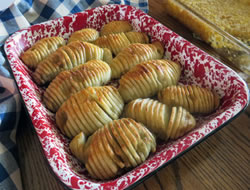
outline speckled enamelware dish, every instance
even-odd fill
[[[141,181],[155,172],[159,169],[189,150],[237,116],[247,106],[249,96],[247,87],[243,80],[232,70],[196,47],[161,24],[143,12],[130,6],[116,5],[107,5],[65,17],[39,24],[17,32],[6,41],[5,50],[11,67],[19,89],[42,146],[46,157],[53,171],[64,184],[73,189],[121,189],[131,187]],[[159,40],[165,44],[165,57],[180,63],[182,67],[182,71],[181,82],[187,84],[195,84],[215,90],[219,95],[221,99],[221,103],[218,109],[213,113],[207,116],[202,116],[196,117],[197,121],[197,127],[189,133],[175,141],[171,141],[158,144],[156,153],[152,154],[144,163],[122,175],[112,180],[106,181],[99,181],[91,179],[84,167],[78,160],[73,157],[69,149],[69,140],[60,133],[55,124],[54,114],[47,110],[42,102],[43,88],[37,86],[33,81],[31,75],[32,72],[23,64],[19,57],[22,52],[33,45],[39,39],[50,36],[61,36],[66,39],[75,31],[83,28],[90,27],[100,30],[102,26],[112,20],[128,20],[133,26],[135,30],[145,32],[150,36],[152,40]]]

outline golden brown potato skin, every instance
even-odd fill
[[[85,144],[85,138],[83,133],[78,134],[70,143],[70,148],[72,152],[78,159],[84,163],[89,173],[93,178],[102,180],[107,179],[111,179],[118,175],[122,172],[122,169],[126,169],[137,166],[146,160],[150,152],[155,152],[156,148],[156,142],[154,137],[149,130],[146,129],[142,124],[138,123],[131,119],[125,118],[119,120],[115,120],[107,124],[102,128],[96,131],[93,135],[89,137]]]
[[[148,44],[149,42],[149,38],[147,34],[142,32],[131,31],[126,33],[125,34],[131,44],[136,43],[141,43]]]
[[[124,33],[119,33],[117,34],[108,34],[110,35],[100,37],[95,41],[93,43],[98,46],[102,48],[106,48],[110,49],[113,54],[116,55],[123,49],[129,45],[130,43],[128,39]]]
[[[108,64],[103,61],[99,60],[89,60],[86,64],[80,65],[68,71],[64,71],[58,74],[54,80],[50,83],[44,94],[43,99],[46,106],[48,108],[53,112],[56,112],[63,103],[65,101],[73,94],[87,87],[92,86],[100,86],[110,81],[111,77],[111,70]]]
[[[194,118],[188,111],[181,107],[170,107],[163,104],[156,100],[150,99],[149,98],[145,99],[140,99],[140,98],[130,102],[125,107],[123,116],[134,119],[135,121],[143,123],[149,130],[156,134],[157,137],[164,140],[172,139],[176,139],[183,135],[195,127],[196,123]]]
[[[106,48],[110,49],[113,54],[116,55],[120,52],[125,48],[131,44],[136,43],[149,43],[149,39],[147,35],[145,33],[139,32],[131,32],[127,33],[123,33],[111,34],[104,36],[99,37],[96,41],[92,42],[96,45],[102,48]]]
[[[172,106],[181,106],[188,110],[191,113],[196,113],[207,114],[213,112],[219,105],[219,101],[220,103],[219,97],[217,93],[213,92],[208,89],[199,87],[200,86],[192,85],[187,85],[183,86],[171,86],[164,89],[158,93],[158,97],[159,101],[167,105]]]
[[[145,44],[137,43],[129,45],[129,46],[121,51],[113,60],[110,65],[112,72],[112,78],[120,78],[121,75],[126,73],[127,72],[133,67],[138,64],[145,61],[157,59],[161,59],[163,57],[164,51],[163,45],[158,41],[157,41],[150,44]]]
[[[180,77],[181,69],[180,65],[176,63],[165,59],[160,60],[153,60],[141,63],[132,68],[130,71],[123,75],[119,81],[120,85],[119,87],[119,91],[121,95],[125,102],[128,102],[135,99],[140,98],[152,97],[160,90],[168,86],[176,85]]]
[[[96,40],[99,36],[99,32],[96,30],[92,28],[86,28],[79,30],[73,33],[72,34],[69,39],[68,42],[68,44],[74,41],[78,41],[79,39],[79,41],[88,42],[92,42]]]
[[[35,43],[34,45],[22,54],[20,58],[21,58],[24,63],[31,69],[33,69],[37,68],[38,64],[43,60],[49,55],[54,52],[60,47],[64,45],[65,45],[65,40],[61,37],[59,37],[55,36],[57,37],[52,37],[44,38]]]
[[[99,128],[104,126],[107,123],[115,119],[118,119],[122,111],[124,104],[122,99],[117,89],[111,86],[102,86],[100,87],[88,87],[74,94],[67,99],[62,105],[56,113],[56,123],[62,133],[71,138],[78,134],[82,131],[86,136],[89,136]]]
[[[112,21],[104,25],[102,29],[101,30],[101,36],[112,34],[113,34],[132,31],[133,29],[132,25],[127,21]]]
[[[109,58],[111,55],[112,57],[111,52],[107,49],[105,50],[93,44],[87,42],[75,41],[69,44],[62,47],[50,55],[44,60],[39,64],[37,68],[33,74],[34,79],[37,84],[42,85],[53,80],[61,71],[69,70],[77,66],[85,63],[90,60],[96,59],[98,60],[102,60],[106,61],[105,58]],[[105,55],[105,53],[111,54],[109,56]]]

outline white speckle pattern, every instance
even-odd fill
[[[71,189],[122,189],[126,188],[140,180],[163,165],[167,164],[170,160],[189,149],[222,126],[237,115],[246,107],[249,98],[247,86],[241,78],[233,71],[226,66],[211,57],[146,14],[139,10],[130,6],[122,5],[108,5],[104,6],[54,20],[32,26],[30,28],[19,31],[14,34],[6,41],[5,48],[6,53],[22,96],[35,128],[47,159],[51,167],[60,180]],[[67,40],[72,32],[84,28],[90,27],[100,30],[103,25],[112,20],[127,20],[131,22],[135,30],[146,32],[151,36],[152,40],[159,40],[165,44],[165,56],[181,64],[182,70],[181,83],[186,84],[195,84],[212,89],[220,95],[221,99],[221,104],[217,111],[209,116],[197,117],[197,127],[192,131],[177,140],[159,144],[156,153],[152,154],[145,162],[132,170],[110,181],[99,181],[91,179],[83,165],[72,156],[69,149],[69,140],[60,133],[55,124],[54,114],[47,110],[42,102],[42,96],[44,89],[38,86],[32,81],[31,72],[22,62],[19,57],[23,52],[38,40],[45,37],[54,36],[61,36]]]

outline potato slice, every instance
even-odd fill
[[[125,166],[125,167],[130,168],[131,166],[131,165],[128,158],[127,157],[121,148],[120,149],[119,143],[118,143],[113,135],[112,131],[111,133],[109,127],[104,127],[104,134],[102,135],[106,135],[107,140],[108,140],[110,145],[111,145],[113,150],[118,157],[122,160]]]
[[[86,138],[83,132],[82,132],[75,136],[75,138],[70,142],[69,146],[72,153],[74,155],[82,162],[84,163],[84,158],[82,157],[83,153],[83,148],[85,144],[86,140]]]
[[[124,143],[122,138],[121,138],[119,133],[116,131],[116,127],[118,127],[117,124],[116,124],[112,122],[113,123],[109,123],[109,129],[113,136],[116,140],[118,143],[124,154],[128,159],[130,163],[131,166],[135,167],[137,165],[136,161],[132,155],[131,154],[125,143]]]
[[[113,119],[118,119],[123,108],[124,104],[123,100],[118,91],[115,87],[111,86],[104,86],[100,87],[86,88],[87,93],[88,93],[91,98],[95,100],[102,109]]]
[[[180,128],[184,127],[186,125],[182,126],[180,125],[182,118],[183,114],[183,110],[182,107],[177,107],[176,112],[171,112],[177,115],[174,116],[175,120],[174,119],[173,124],[171,132],[168,134],[171,139],[175,139],[179,137],[178,134],[180,130]]]
[[[140,164],[142,162],[133,145],[133,141],[132,143],[130,139],[129,140],[129,136],[126,132],[127,126],[123,121],[124,120],[119,120],[118,122],[117,120],[115,121],[114,122],[116,126],[115,128],[117,132],[120,136],[120,137],[122,140],[122,141],[126,146],[130,153],[132,155],[136,162],[136,165]]]
[[[147,34],[142,32],[131,31],[126,33],[125,32],[126,37],[127,37],[131,44],[136,43],[141,43],[145,44],[149,43],[149,38]]]
[[[112,159],[113,164],[114,164],[119,168],[117,169],[121,168],[124,168],[125,166],[121,159],[117,156],[112,148],[112,147],[109,143],[107,139],[105,134],[103,133],[105,133],[104,128],[102,128],[98,131],[100,131],[100,138],[103,145],[103,147],[108,155],[109,155],[110,159]]]

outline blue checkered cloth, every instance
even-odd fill
[[[20,29],[28,27],[31,25],[60,17],[82,11],[83,10],[107,4],[125,4],[137,7],[146,12],[148,11],[148,0],[74,0],[15,0],[13,4],[8,9],[0,11],[0,190],[4,189],[9,190],[22,189],[22,186],[19,167],[17,163],[18,158],[16,144],[16,131],[18,124],[20,112],[20,98],[13,77],[10,73],[7,61],[4,55],[3,48],[4,41],[8,38],[8,36]]]

